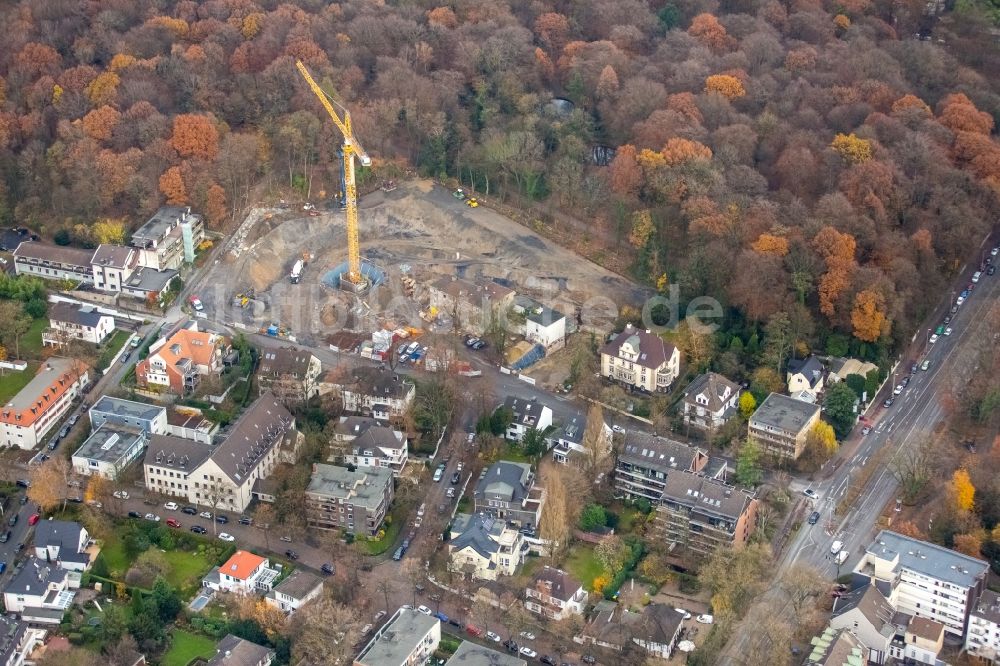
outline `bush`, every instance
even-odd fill
[[[72,644],[77,645],[82,644],[84,639],[82,634],[78,632],[72,632],[68,634],[68,639]]]
[[[685,573],[683,573],[678,575],[678,587],[680,592],[687,594],[696,594],[700,592],[701,588],[701,583],[697,576]]]
[[[603,507],[593,503],[586,506],[580,516],[579,523],[580,528],[585,531],[592,531],[598,528],[604,527],[607,523],[607,513]]]

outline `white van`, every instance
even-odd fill
[[[843,544],[841,540],[837,540],[832,543],[830,551],[832,555],[836,555],[842,550]]]
[[[848,559],[849,553],[848,551],[841,550],[837,555],[835,559],[838,565],[842,565]]]

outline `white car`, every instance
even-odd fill
[[[497,634],[489,630],[486,634],[486,638],[498,644],[501,640],[501,637]]]
[[[461,461],[457,463],[456,470],[458,472],[462,472],[464,467],[463,463]]]
[[[715,618],[710,614],[702,614],[696,617],[696,622],[704,624],[713,624]]]
[[[957,306],[961,306],[965,301],[964,297],[960,295],[960,296],[957,297],[955,302]]]
[[[206,511],[205,511],[198,513],[199,517],[201,517],[210,520],[214,517],[213,516],[210,512]]]
[[[164,504],[164,508],[168,510],[175,511],[179,508],[177,503],[173,502],[168,502]]]
[[[475,436],[475,432],[469,432],[467,442],[471,444],[474,440]]]
[[[971,279],[972,283],[977,283],[979,282],[982,275],[981,271],[976,271],[973,275]]]
[[[903,385],[901,384],[900,384],[895,387],[893,391],[894,395],[898,395],[901,394],[904,389]]]
[[[427,607],[423,605],[419,605],[416,610],[419,612],[429,616],[433,616],[433,612]]]
[[[537,652],[526,646],[520,648],[519,652],[524,656],[530,659],[537,658]]]
[[[953,331],[952,327],[946,327],[944,330],[943,334],[946,336],[950,336],[951,335]]]
[[[204,306],[200,300],[197,296],[193,296],[190,298],[190,302],[195,311],[200,312],[204,311]]]
[[[618,433],[624,433],[625,431],[624,427],[617,425],[613,425],[612,428],[613,432]]]
[[[227,533],[223,532],[218,534],[218,539],[222,540],[226,542],[233,542],[237,539],[231,535]]]
[[[937,334],[932,334],[929,339],[930,344],[936,343],[936,342],[939,338]]]
[[[117,499],[126,500],[130,497],[127,491],[120,490],[113,493],[113,497]]]
[[[522,631],[521,633],[520,631],[520,636],[528,640],[535,640],[536,636],[532,633],[528,631]]]
[[[691,613],[681,608],[675,608],[674,610],[682,615],[685,620],[691,619],[692,616]]]
[[[425,504],[421,504],[417,512],[417,516],[422,518],[424,516],[425,512]]]
[[[804,495],[812,499],[818,499],[818,494],[814,490],[810,488],[806,488],[803,492]]]
[[[991,256],[997,256],[1000,251],[1000,247],[995,247],[990,251]]]
[[[151,513],[148,513],[143,517],[147,520],[158,522],[161,520],[159,516],[156,515]]]
[[[449,498],[454,498],[455,496],[455,488],[453,487],[449,487],[446,492],[446,496]]]

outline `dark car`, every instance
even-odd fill
[[[22,495],[19,499],[19,505],[23,505],[27,504],[28,500],[28,499],[26,495]]]
[[[11,535],[11,531],[7,530],[2,534],[0,534],[0,543],[5,543],[10,539]]]
[[[808,523],[811,525],[815,525],[819,521],[820,517],[820,513],[815,511],[808,517]]]
[[[55,450],[59,444],[61,439],[58,435],[49,442],[48,447],[49,451]]]
[[[990,265],[987,269],[987,275],[991,276],[995,274],[997,269],[995,265]]]
[[[25,549],[25,544],[26,543],[22,542],[17,545],[16,549],[17,553]]]
[[[15,484],[19,487],[25,488],[29,488],[30,486],[30,481],[23,479],[18,479]]]
[[[891,407],[894,401],[894,399],[890,397],[891,398],[887,398],[882,405],[886,408]]]
[[[410,545],[410,543],[409,539],[404,539],[400,547],[401,547],[404,552],[408,550]]]
[[[141,518],[142,516],[143,515],[136,511],[129,511],[128,513],[128,517],[131,518]]]
[[[515,653],[518,652],[519,648],[518,644],[512,640],[503,641],[503,645],[510,651]]]
[[[454,472],[451,478],[451,483],[452,485],[456,485],[460,482],[461,478],[461,474],[458,472]]]
[[[198,512],[196,508],[192,506],[186,506],[182,508],[182,513],[190,515],[197,515]]]
[[[596,658],[591,655],[585,655],[581,658],[583,662],[589,664],[595,664],[596,662]]]
[[[251,525],[253,521],[251,517],[245,516],[241,516],[239,520],[239,523],[243,525]]]
[[[554,659],[546,655],[544,655],[539,658],[540,662],[549,666],[555,666],[556,663]]]
[[[215,518],[216,522],[220,524],[227,524],[229,521],[228,517],[224,515],[217,515]]]
[[[15,514],[12,514],[7,523],[11,526],[15,526],[18,521],[18,516],[15,512]]]
[[[193,525],[190,529],[191,532],[198,534],[207,534],[207,529],[200,525]]]
[[[290,549],[285,551],[285,556],[289,559],[294,560],[298,560],[299,556],[294,550],[290,550]]]
[[[450,618],[448,621],[449,624],[458,628],[464,628],[465,625],[462,621],[455,618]]]
[[[321,570],[324,574],[331,575],[335,574],[336,570],[334,565],[330,563],[325,563],[321,566]]]
[[[83,498],[79,496],[70,496],[72,497],[67,497],[67,501],[71,502],[72,503],[81,503],[83,502]]]

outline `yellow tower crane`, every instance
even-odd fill
[[[328,114],[343,136],[343,170],[346,207],[346,219],[348,250],[348,270],[347,279],[355,287],[363,287],[365,280],[361,271],[358,224],[357,199],[354,163],[355,154],[363,166],[370,166],[371,160],[353,134],[349,111],[326,94],[314,80],[303,63],[296,60],[296,66],[310,88],[319,100]],[[336,104],[343,112],[343,121],[336,113],[332,104]]]

